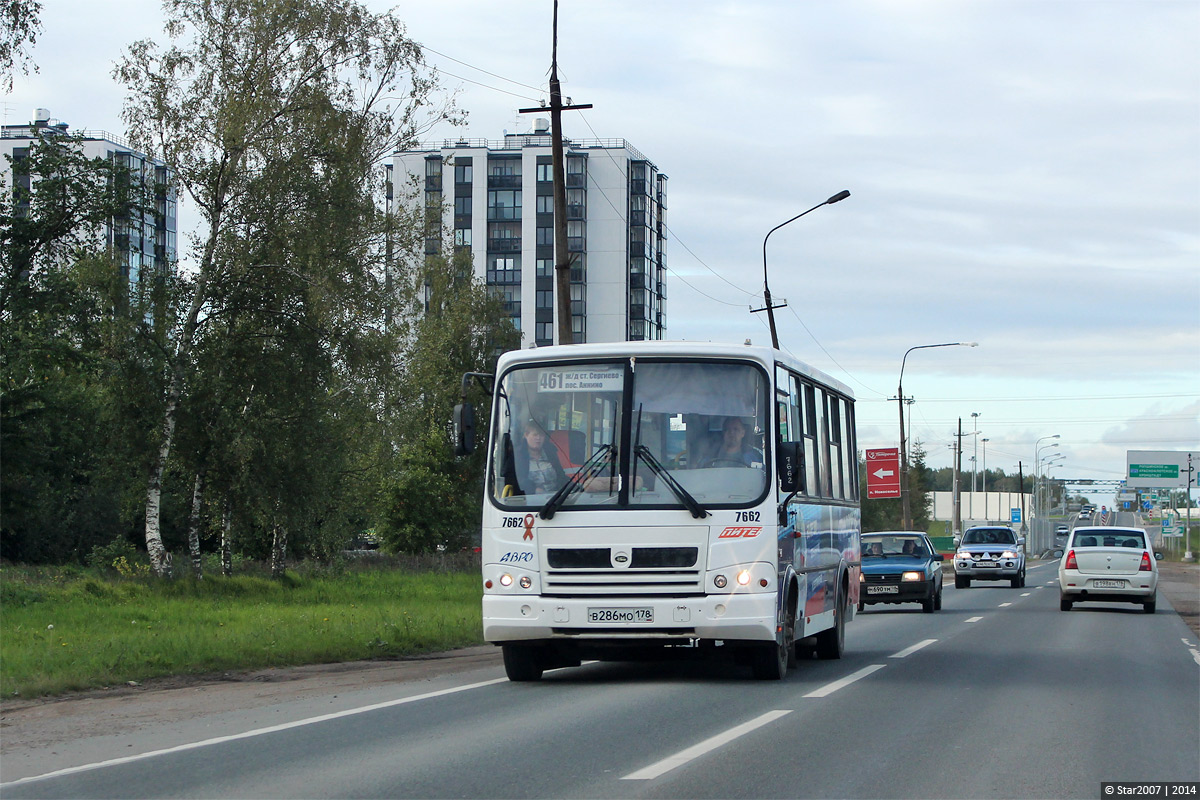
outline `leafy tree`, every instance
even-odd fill
[[[297,191],[308,201],[314,176],[339,186],[338,198],[362,194],[382,157],[415,140],[424,124],[456,116],[452,104],[434,105],[438,77],[425,69],[421,51],[394,17],[373,14],[351,0],[164,0],[168,34],[178,43],[162,52],[149,40],[133,44],[114,73],[131,91],[124,112],[135,143],[174,166],[183,191],[195,201],[205,226],[196,243],[196,265],[189,306],[172,338],[174,346],[157,429],[158,451],[147,480],[145,538],[156,573],[165,574],[168,567],[161,536],[161,494],[181,409],[190,389],[209,382],[216,398],[227,379],[253,404],[256,395],[270,406],[258,383],[214,375],[212,362],[196,353],[202,322],[232,315],[225,289],[259,270],[247,292],[257,292],[281,280],[285,288],[249,299],[252,307],[274,314],[280,325],[263,336],[264,362],[281,366],[297,348],[314,357],[322,337],[312,335],[312,318],[336,317],[334,306],[319,308],[321,303],[350,293],[362,271],[346,276],[328,268],[327,257],[336,253],[335,264],[345,266],[362,244],[347,234],[339,245],[336,226],[342,221],[333,205],[307,207],[297,219],[327,231],[319,247],[301,251],[301,240],[276,237],[276,223],[285,218],[288,193],[279,189],[295,179],[304,186]],[[298,405],[259,414],[263,431],[280,430],[279,424],[307,425],[311,418],[290,413],[305,408],[313,411],[316,397],[292,391],[279,380],[272,387],[272,399],[292,398]],[[251,456],[262,453],[252,435],[242,451]],[[287,472],[280,466],[273,479],[279,487]],[[267,507],[296,514],[280,501]],[[336,329],[316,324],[317,329],[336,337]],[[280,337],[301,337],[280,348]],[[295,454],[295,441],[278,448]],[[270,516],[257,502],[259,517]]]
[[[394,470],[385,480],[381,490],[385,508],[379,526],[386,548],[408,552],[427,552],[438,545],[454,548],[464,545],[468,536],[478,531],[484,457],[482,449],[468,460],[454,459],[448,426],[454,404],[461,398],[463,373],[493,371],[496,355],[517,345],[519,338],[499,300],[473,276],[469,252],[457,251],[449,262],[443,257],[416,260],[417,266],[402,277],[413,303],[400,325],[407,355],[388,411],[397,418],[400,439],[411,444],[400,451]]]
[[[0,197],[0,446],[4,460],[4,477],[0,484],[0,554],[13,560],[48,561],[82,560],[93,546],[125,536],[131,522],[130,477],[144,461],[143,419],[139,415],[138,394],[154,382],[162,344],[144,322],[154,298],[139,285],[130,286],[105,251],[105,223],[146,202],[124,168],[107,160],[84,157],[77,138],[49,133],[31,145],[26,156],[12,162],[15,190]]]
[[[40,0],[7,0],[0,5],[0,84],[4,84],[6,93],[12,91],[15,67],[19,65],[24,74],[28,74],[30,66],[37,72],[36,64],[32,64],[26,48],[35,44],[42,27],[40,19],[41,5]]]

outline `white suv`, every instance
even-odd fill
[[[976,526],[966,530],[958,544],[954,560],[956,588],[968,588],[973,580],[1009,580],[1013,589],[1025,586],[1026,565],[1023,549],[1024,541],[1012,528],[1004,526]]]

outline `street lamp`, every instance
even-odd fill
[[[767,278],[767,240],[771,234],[780,228],[821,207],[839,202],[849,197],[851,193],[847,190],[842,190],[821,203],[772,228],[764,238],[763,247],[764,279],[764,294],[765,308],[767,312],[773,348],[778,349],[779,345],[773,311],[773,306]]]
[[[899,376],[897,397],[899,413],[901,469],[902,530],[912,530],[910,491],[909,490],[907,452],[904,419],[904,397],[902,385],[903,374],[908,354],[918,349],[924,349],[956,346],[977,347],[979,342],[954,342],[914,346],[905,351]]]
[[[986,444],[990,439],[982,437],[981,442],[983,444],[982,477],[982,492],[984,496],[984,520],[989,519],[988,510],[988,500],[986,488],[987,469],[986,466]]]
[[[1037,513],[1037,495],[1036,490],[1038,483],[1038,475],[1040,451],[1040,443],[1047,439],[1057,439],[1061,438],[1060,434],[1044,436],[1036,440],[1035,445],[1035,458],[1033,465],[1035,470],[1034,477],[1034,513]]]
[[[1050,483],[1048,475],[1048,471],[1051,465],[1059,466],[1058,462],[1065,459],[1065,454],[1060,453],[1052,455],[1044,456],[1040,462],[1039,467],[1044,464],[1043,471],[1047,472],[1046,477],[1042,480],[1039,492],[1039,498],[1045,498],[1042,507],[1048,516],[1050,511],[1052,511],[1052,493],[1050,490]]]

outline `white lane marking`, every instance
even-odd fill
[[[1012,605],[1010,602],[1001,603],[998,607],[1002,608],[1011,606]]]
[[[207,746],[259,736],[369,712],[507,682],[507,677],[445,689],[332,713],[221,737],[213,738],[148,752],[59,770],[35,776],[31,776],[5,783],[0,783],[0,788],[6,788],[30,782],[139,761],[169,754],[202,748]]]
[[[886,666],[882,664],[869,666],[818,689],[803,695],[805,697],[824,697],[861,679]]]
[[[903,658],[937,641],[936,639],[926,639],[911,646],[890,656],[890,658]]]
[[[651,780],[679,767],[792,712],[788,710],[774,710],[761,715],[747,722],[716,735],[678,753],[649,766],[622,777],[621,780]]]
[[[1200,665],[1200,650],[1187,639],[1181,637],[1181,640],[1185,645],[1198,665]]]
[[[974,623],[979,621],[983,619],[983,617],[979,616],[975,616],[964,621],[967,623]]]
[[[1027,597],[1031,595],[1031,592],[1026,592],[1019,595],[1022,597]]]

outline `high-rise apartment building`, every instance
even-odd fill
[[[425,253],[439,254],[445,241],[470,251],[475,271],[504,301],[521,334],[523,346],[556,343],[552,154],[548,119],[536,119],[529,134],[508,134],[500,141],[458,139],[397,153],[390,168],[392,196],[399,202],[422,203],[434,212],[426,231]],[[624,139],[564,140],[568,247],[572,255],[571,298],[573,340],[577,342],[602,342],[664,338],[665,302],[667,176]]]
[[[140,210],[132,209],[108,221],[104,228],[107,245],[121,265],[122,273],[132,287],[152,275],[166,275],[176,262],[176,197],[170,168],[136,151],[120,139],[103,131],[81,131],[69,134],[79,138],[83,155],[90,158],[104,157],[128,168],[133,178],[151,191],[154,200],[152,206]],[[36,109],[31,124],[0,127],[0,149],[12,158],[12,165],[0,160],[0,190],[12,192],[15,181],[29,189],[31,177],[22,174],[17,165],[28,156],[30,145],[44,137],[67,135],[68,125],[51,119],[47,109]],[[19,205],[12,210],[16,215],[24,212]]]

